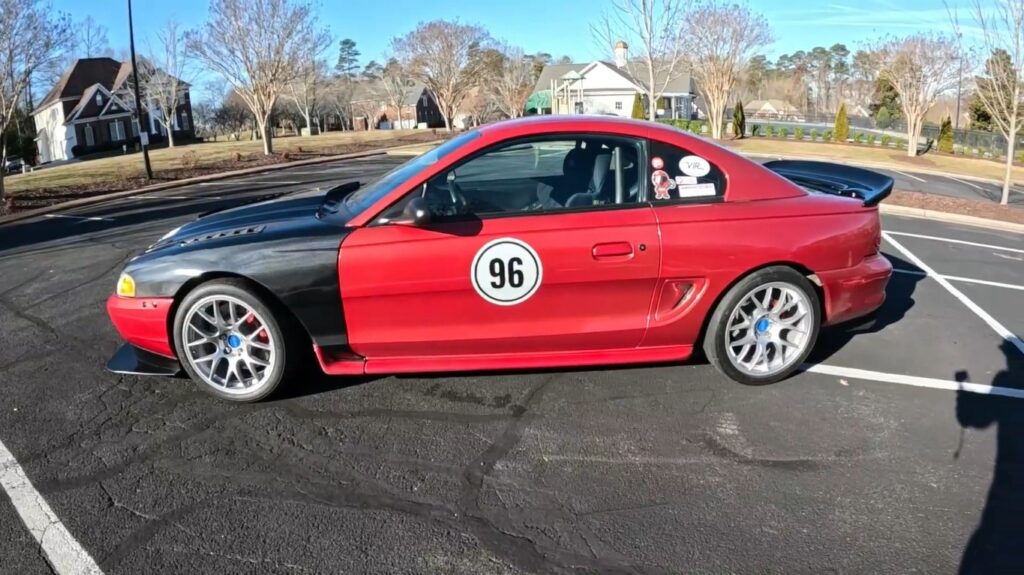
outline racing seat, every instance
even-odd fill
[[[543,183],[539,183],[537,187],[538,204],[543,208],[557,208],[565,206],[570,196],[575,194],[586,185],[587,178],[591,177],[591,171],[593,153],[587,149],[581,148],[574,148],[568,152],[563,160],[562,175],[554,186]]]
[[[602,151],[595,156],[590,179],[586,192],[575,193],[567,199],[565,206],[569,208],[587,206],[614,202],[614,180],[610,178],[612,157],[611,151]]]

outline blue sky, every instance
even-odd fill
[[[407,32],[419,22],[438,18],[453,19],[483,25],[496,37],[520,46],[529,53],[543,50],[557,57],[565,54],[578,61],[606,57],[593,38],[590,26],[598,20],[606,0],[496,0],[481,2],[446,0],[321,0],[317,5],[321,19],[337,39],[349,37],[355,40],[364,60],[380,59],[391,37]],[[853,51],[867,40],[888,34],[899,35],[921,30],[950,31],[950,23],[943,0],[839,0],[820,2],[780,2],[776,0],[751,0],[748,4],[767,18],[777,41],[765,51],[773,60],[779,54],[842,42]],[[154,33],[166,21],[173,18],[188,28],[200,25],[206,17],[208,0],[134,0],[137,48],[144,52],[147,41],[155,42]],[[108,28],[110,42],[115,52],[128,44],[126,2],[122,0],[52,0],[55,7],[79,18],[89,15]],[[960,0],[962,12],[967,10],[967,0]]]

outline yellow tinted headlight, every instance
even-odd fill
[[[116,292],[118,296],[125,297],[135,297],[136,292],[136,288],[134,280],[131,276],[123,272],[118,280]]]

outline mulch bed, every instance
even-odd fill
[[[126,177],[113,180],[107,180],[84,186],[64,186],[20,191],[8,197],[0,207],[0,216],[15,212],[38,208],[86,197],[139,188],[144,186],[228,171],[285,163],[321,157],[360,152],[437,140],[444,135],[430,131],[394,139],[338,145],[312,152],[303,150],[299,147],[288,147],[286,142],[277,141],[278,151],[268,157],[260,153],[250,154],[239,154],[235,158],[210,164],[190,167],[184,161],[182,167],[158,170],[151,182],[142,177]]]
[[[1003,206],[996,203],[980,200],[971,200],[924,193],[895,190],[883,203],[977,217],[1015,223],[1024,224],[1024,206],[1017,205]]]

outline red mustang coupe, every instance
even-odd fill
[[[704,139],[658,124],[605,117],[550,116],[497,123],[466,132],[369,184],[347,182],[326,193],[292,194],[207,215],[171,232],[129,263],[107,305],[111,319],[127,343],[107,366],[115,372],[173,374],[182,369],[216,396],[237,401],[256,401],[275,391],[311,348],[326,374],[347,374],[516,369],[686,360],[700,346],[717,369],[742,384],[764,384],[782,379],[800,367],[812,349],[820,328],[867,314],[882,305],[892,265],[879,253],[880,223],[876,204],[892,190],[892,179],[870,171],[829,163],[778,161],[761,166]]]

